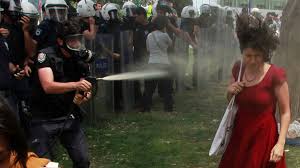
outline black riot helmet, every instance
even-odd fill
[[[22,10],[20,0],[0,0],[0,6],[4,9],[3,13],[10,17],[11,17],[12,20],[15,21],[19,20],[21,16],[21,8]]]

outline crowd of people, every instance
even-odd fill
[[[0,16],[1,20],[0,29],[0,76],[1,80],[0,87],[1,102],[5,102],[5,111],[15,116],[3,116],[10,120],[16,120],[15,127],[22,126],[25,133],[24,138],[19,128],[7,136],[5,130],[1,142],[0,150],[7,148],[11,151],[4,150],[4,154],[15,152],[15,162],[10,163],[8,155],[2,160],[4,164],[20,164],[25,168],[28,159],[36,156],[54,159],[53,146],[59,141],[67,151],[73,163],[73,168],[85,168],[89,167],[88,147],[81,123],[85,115],[80,106],[90,100],[95,91],[95,82],[88,77],[92,76],[102,77],[113,74],[117,74],[128,71],[128,67],[136,67],[162,70],[168,72],[168,76],[158,79],[131,81],[132,91],[134,97],[133,106],[142,112],[151,112],[152,97],[157,87],[164,104],[164,111],[170,113],[174,112],[174,102],[173,97],[182,79],[180,70],[185,71],[189,57],[189,47],[193,48],[194,57],[197,58],[200,49],[199,32],[203,29],[211,29],[211,33],[220,25],[230,28],[232,37],[234,37],[235,19],[231,10],[226,11],[225,15],[221,15],[222,10],[218,7],[204,6],[199,17],[195,8],[191,5],[184,7],[179,18],[173,4],[167,0],[160,0],[156,2],[150,12],[143,7],[139,7],[130,1],[124,3],[122,8],[113,3],[100,4],[89,0],[82,0],[77,3],[77,8],[72,11],[72,7],[63,0],[46,0],[40,13],[35,6],[27,1],[9,0],[0,0]],[[112,91],[105,91],[100,88],[98,92],[109,92],[109,100],[113,104],[112,108],[118,112],[123,110],[128,95],[123,91],[127,89],[124,81],[107,82]],[[176,38],[183,42],[184,54],[179,57],[184,60],[183,69],[178,70],[175,44]],[[22,146],[14,146],[10,148],[7,139],[14,138],[8,136],[15,136],[18,140],[27,139],[29,147],[34,153],[28,154],[28,146],[20,142],[12,143]],[[198,87],[199,59],[194,59],[193,86]],[[274,15],[269,14],[265,21],[270,26],[277,22]],[[242,53],[248,48],[253,46],[243,46]],[[237,91],[231,91],[233,94],[242,90],[239,86]],[[43,163],[47,164],[50,160],[44,159]],[[38,19],[41,13],[43,20]],[[0,122],[0,130],[7,128],[3,128]]]

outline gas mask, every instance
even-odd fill
[[[64,41],[63,48],[67,50],[72,56],[72,58],[76,59],[76,60],[85,62],[86,63],[91,63],[94,59],[94,54],[89,50],[85,48],[85,43],[84,38],[82,34],[73,34],[75,35],[70,35],[66,37]]]

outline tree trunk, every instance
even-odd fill
[[[282,22],[280,37],[280,45],[273,60],[277,64],[285,68],[287,74],[289,87],[290,91],[291,105],[292,118],[295,119],[299,117],[300,107],[300,32],[299,34],[300,26],[300,0],[289,0],[286,6],[283,11]]]

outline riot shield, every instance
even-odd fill
[[[231,70],[234,64],[237,60],[241,59],[241,55],[239,47],[238,40],[235,35],[235,32],[233,28],[227,25],[225,25],[225,26],[223,29],[224,34],[224,38],[223,43],[224,41],[223,48],[224,46],[223,53],[223,57],[222,68],[223,70],[221,76],[222,74],[222,81],[226,81],[230,79],[231,74]]]
[[[226,24],[224,20],[225,20],[225,16],[224,12],[221,8],[217,13],[214,21],[209,27],[205,28],[201,28],[197,35],[198,47],[198,51],[197,58],[195,59],[198,64],[194,69],[196,74],[196,79],[198,83],[204,80],[209,81],[227,82],[230,78],[232,65],[240,56],[239,50],[239,46],[236,39],[234,29]]]
[[[173,60],[172,61],[175,68],[174,69],[176,84],[176,90],[180,92],[181,91],[183,91],[185,86],[186,86],[185,80],[185,76],[187,68],[188,63],[191,57],[190,56],[190,52],[189,43],[185,40],[179,37],[176,37],[175,40],[175,53],[174,57],[172,57]]]
[[[226,14],[227,12],[223,10],[225,9],[220,8],[218,14],[216,33],[217,37],[216,42],[216,51],[216,56],[218,68],[217,70],[218,72],[218,81],[222,82],[224,81],[228,81],[230,78],[232,65],[240,56],[239,50],[239,46],[235,37],[235,32],[233,27],[229,27],[231,26],[225,22],[226,20]]]
[[[96,35],[95,40],[89,43],[88,47],[95,53],[95,60],[91,67],[92,76],[97,77],[104,77],[110,75],[114,73],[113,55],[114,47],[114,36],[111,34],[100,34],[100,33]],[[92,100],[90,102],[90,109],[88,115],[88,120],[93,123],[97,123],[100,118],[106,118],[110,116],[114,110],[114,89],[111,83],[103,81],[98,81],[96,86],[93,88],[97,88],[93,94]]]
[[[213,60],[214,44],[213,36],[212,35],[213,31],[209,28],[201,28],[197,34],[196,35],[198,47],[198,51],[196,56],[194,59],[193,73],[193,77],[194,85],[198,88],[203,80],[207,81],[211,79],[211,76]]]
[[[221,7],[220,9],[219,7],[217,14],[216,23],[214,26],[216,31],[215,34],[216,34],[215,38],[215,47],[214,51],[216,70],[216,76],[215,80],[220,81],[221,81],[225,78],[223,78],[224,67],[223,67],[225,59],[225,39],[226,33],[224,32],[225,24],[225,19],[224,12]]]
[[[120,32],[120,57],[121,73],[128,72],[134,70],[133,57],[133,32],[128,30],[129,31],[124,31]],[[132,110],[136,100],[136,96],[134,88],[134,83],[138,81],[130,81],[124,80],[126,81],[121,81],[122,87],[122,105],[124,112],[129,112]]]

